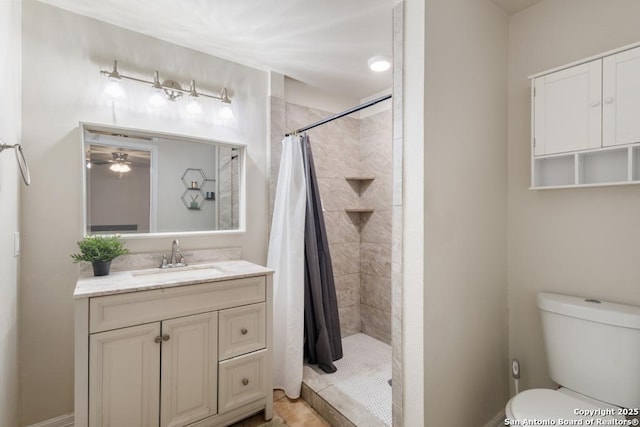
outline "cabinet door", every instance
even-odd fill
[[[215,414],[217,410],[217,312],[201,314],[178,318],[162,322],[162,366],[161,371],[162,385],[161,408],[161,427],[183,426]]]
[[[606,146],[636,143],[640,141],[640,48],[636,48],[603,58],[603,144]]]
[[[534,154],[539,155],[575,151],[600,147],[602,138],[601,132],[602,128],[602,59],[590,62],[539,77],[534,80]]]
[[[90,336],[89,375],[89,418],[91,427],[157,427],[159,422],[159,394],[160,344],[154,341],[160,334],[160,322],[94,334]]]

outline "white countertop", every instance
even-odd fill
[[[275,272],[268,268],[243,260],[231,260],[162,270],[160,268],[114,272],[107,276],[91,277],[82,277],[77,282],[73,297],[77,299],[116,294],[196,284],[264,275],[270,275]]]

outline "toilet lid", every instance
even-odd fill
[[[558,420],[589,420],[596,419],[609,420],[620,419],[614,407],[604,403],[596,406],[589,398],[581,399],[573,396],[569,394],[549,389],[529,389],[515,396],[509,403],[509,409],[515,420],[552,420],[558,422]]]

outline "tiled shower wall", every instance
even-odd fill
[[[364,118],[360,120],[360,170],[362,176],[374,176],[375,180],[361,182],[360,207],[374,208],[371,214],[361,214],[360,251],[360,297],[361,331],[379,340],[391,345],[391,299],[392,197],[392,111],[389,109]]]
[[[391,143],[391,111],[387,110],[362,119],[347,117],[328,123],[307,132],[310,138],[322,201],[334,273],[342,334],[343,338],[361,331],[389,344],[391,343],[391,180],[392,176]],[[290,103],[284,103],[281,99],[271,98],[272,127],[271,140],[271,203],[274,197],[280,157],[280,142],[285,132],[305,126],[332,115],[332,113]],[[375,212],[363,214],[346,213],[345,208],[374,207]],[[372,182],[345,181],[345,177],[364,176],[376,176]]]

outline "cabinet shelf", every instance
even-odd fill
[[[570,153],[534,157],[532,161],[532,184],[531,189],[548,189],[586,187],[597,187],[606,186],[640,184],[640,143],[627,146],[608,147],[602,149],[588,150]]]

